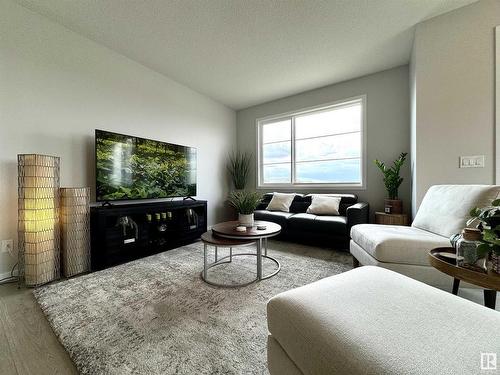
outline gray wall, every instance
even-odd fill
[[[45,153],[61,156],[61,186],[94,186],[93,131],[97,128],[198,147],[198,197],[209,201],[209,224],[225,219],[224,202],[227,192],[227,183],[225,165],[227,154],[234,145],[236,136],[234,111],[77,34],[66,29],[9,1],[1,1],[0,7],[0,239],[17,239],[17,185],[16,154],[21,153]],[[14,260],[5,254],[0,254],[0,276],[9,270]]]
[[[414,217],[417,211],[417,196],[415,187],[417,178],[416,161],[416,141],[415,143],[416,135],[416,84],[415,61],[415,42],[412,49],[409,67],[410,110],[410,132],[411,154],[410,164],[411,182],[411,209],[412,217]]]
[[[411,64],[412,68],[411,76],[415,89],[413,100],[412,147],[415,151],[413,183],[413,190],[415,198],[413,208],[415,212],[428,188],[434,184],[446,183],[469,184],[494,184],[495,158],[495,131],[494,90],[495,82],[494,27],[500,24],[500,0],[482,0],[473,4],[434,18],[417,25]],[[485,168],[458,168],[460,155],[485,155]]]
[[[340,100],[359,95],[366,95],[367,105],[366,111],[367,125],[367,179],[366,190],[348,191],[337,192],[356,192],[362,201],[370,202],[372,212],[383,209],[383,200],[386,195],[381,173],[373,163],[373,159],[377,158],[390,163],[402,152],[410,152],[410,132],[408,70],[408,66],[402,66],[393,69],[337,84],[306,92],[242,110],[237,112],[237,145],[239,150],[251,152],[255,157],[256,149],[256,119],[267,116],[278,114]],[[409,163],[403,169],[402,174],[404,181],[400,190],[400,197],[404,200],[405,210],[410,208],[410,178]],[[250,187],[255,188],[256,184],[255,171],[254,167]]]

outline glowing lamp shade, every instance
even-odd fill
[[[47,283],[60,277],[60,242],[59,209],[60,161],[59,157],[34,154],[23,154],[18,156],[18,239],[20,275],[27,286],[35,286]]]
[[[90,272],[90,188],[86,187],[80,188],[61,188],[60,192],[61,196],[61,213],[62,247],[62,264],[64,276],[69,277],[85,272]]]

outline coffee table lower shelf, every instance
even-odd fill
[[[260,255],[261,259],[264,258],[271,260],[277,267],[275,271],[269,274],[259,277],[258,271],[256,278],[250,281],[242,283],[234,283],[228,284],[215,282],[208,279],[208,270],[218,266],[230,263],[233,261],[233,257],[246,256],[254,256],[258,258],[259,256],[258,252],[255,253],[249,252],[233,254],[233,247],[250,246],[248,245],[256,244],[256,240],[243,240],[227,238],[215,236],[214,236],[211,231],[204,233],[201,237],[202,241],[204,244],[204,264],[203,269],[200,275],[203,281],[213,286],[229,288],[234,288],[247,286],[261,280],[269,279],[281,271],[281,265],[278,260],[268,255],[267,252],[268,247],[267,238],[262,239],[264,243],[264,254]],[[208,246],[213,246],[215,249],[214,255],[215,257],[215,261],[211,263],[208,262]],[[218,248],[229,248],[229,255],[219,258],[218,253]]]

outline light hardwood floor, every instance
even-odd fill
[[[32,289],[17,289],[17,284],[0,285],[0,375],[23,375],[27,374],[46,375],[54,375],[58,374],[69,375],[78,373],[67,353],[57,339],[44,315],[38,306],[32,294]]]

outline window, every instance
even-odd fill
[[[265,187],[342,187],[364,187],[364,96],[342,102],[289,114],[258,120],[258,187]]]

